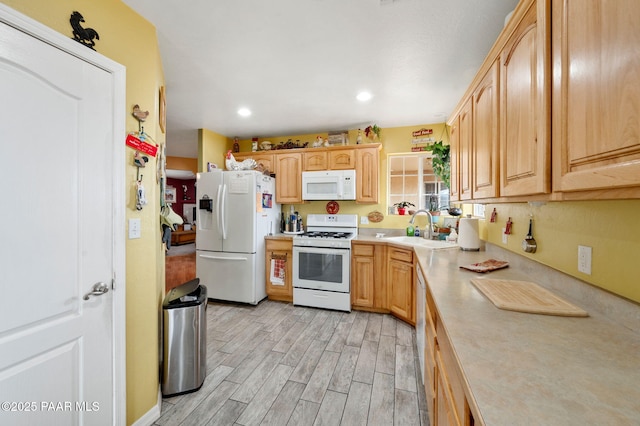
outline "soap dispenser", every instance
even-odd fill
[[[416,225],[414,231],[414,236],[416,237],[420,237],[420,231],[419,226]]]

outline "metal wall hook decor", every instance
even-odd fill
[[[70,16],[70,22],[73,32],[73,39],[87,47],[88,47],[95,51],[94,47],[95,43],[94,39],[99,40],[99,34],[94,29],[90,28],[85,28],[80,24],[85,22],[84,18],[78,11],[74,11]]]

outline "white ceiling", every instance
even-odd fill
[[[361,128],[374,123],[383,128],[444,122],[460,99],[501,30],[506,16],[518,4],[516,0],[193,0],[122,0],[156,26],[166,83],[167,115],[167,155],[196,158],[197,154],[197,129],[205,128],[229,137],[268,137]],[[362,90],[372,91],[373,97],[367,104],[356,101],[356,94]],[[253,114],[245,119],[236,113],[241,106],[251,109]]]

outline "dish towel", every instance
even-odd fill
[[[286,260],[277,258],[271,258],[270,278],[271,284],[274,285],[284,286],[285,270],[286,264]]]

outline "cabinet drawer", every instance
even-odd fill
[[[414,262],[413,261],[413,249],[403,249],[392,247],[389,250],[389,258],[392,259],[410,263]]]
[[[352,254],[355,256],[366,256],[373,257],[374,253],[374,246],[370,245],[352,244]]]
[[[266,240],[265,247],[267,251],[287,251],[292,252],[292,240],[288,239],[281,240]]]

